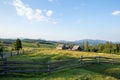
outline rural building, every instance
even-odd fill
[[[70,46],[69,45],[65,45],[65,49],[70,49]]]
[[[74,45],[76,46],[73,46],[72,50],[77,51],[81,51],[82,50],[80,46],[78,45]]]
[[[62,49],[60,50],[66,49],[66,46],[63,44],[57,44],[59,45],[55,48],[58,49]]]

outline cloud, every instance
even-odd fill
[[[114,16],[116,16],[120,15],[120,11],[116,11],[112,12],[113,17]]]
[[[49,18],[53,13],[53,11],[52,10],[48,10],[46,14]]]
[[[17,14],[20,16],[22,16],[26,18],[31,21],[35,20],[36,21],[42,21],[40,22],[44,21],[42,22],[48,22],[49,20],[49,22],[54,20],[50,17],[53,15],[53,11],[51,10],[46,10],[46,11],[39,9],[35,9],[35,10],[30,7],[22,2],[22,0],[13,0],[13,5],[16,9]],[[53,21],[52,23],[54,23]]]

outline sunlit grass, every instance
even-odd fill
[[[63,50],[59,50],[47,48],[39,48],[35,49],[31,48],[25,48],[25,50],[29,50],[27,51],[32,50],[33,50],[33,52],[29,54],[30,53],[26,54],[22,54],[21,56],[19,55],[14,56],[9,58],[9,59],[13,60],[11,59],[16,60],[14,59],[19,60],[25,60],[29,59],[27,60],[38,59],[49,58],[49,60],[61,60],[77,58],[78,60],[81,56],[85,57],[83,56],[100,56],[112,58],[120,58],[120,55],[112,54],[99,53],[89,52],[83,52],[77,51]]]
[[[98,56],[111,57],[112,59],[112,57],[116,58],[120,58],[120,55],[112,54],[99,53],[89,52],[83,52],[77,51],[63,50],[52,49],[46,48],[40,48],[42,49],[38,49],[35,54],[39,54],[43,53],[41,54],[51,55],[55,54],[69,56],[79,58],[81,56]],[[30,54],[28,55],[32,55],[34,54]]]

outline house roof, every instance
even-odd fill
[[[73,46],[72,50],[75,50],[79,48],[81,46],[77,45],[74,45],[76,46]]]
[[[56,47],[64,47],[66,45],[62,44],[60,44]]]

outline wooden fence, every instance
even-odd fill
[[[10,57],[16,55],[28,53],[31,53],[35,51],[35,49],[33,50],[25,50],[15,51],[3,52],[1,53],[0,58],[1,60],[1,58],[5,58]]]
[[[27,73],[33,72],[44,73],[48,73],[60,70],[67,69],[75,67],[77,67],[87,64],[94,64],[98,63],[96,64],[105,63],[109,63],[113,65],[115,63],[120,63],[120,59],[118,58],[111,58],[98,56],[94,57],[85,57],[81,56],[79,59],[65,60],[50,62],[32,62],[28,61],[30,62],[24,61],[9,61],[5,58],[0,60],[0,73],[4,74],[11,73],[24,73],[22,72]]]

